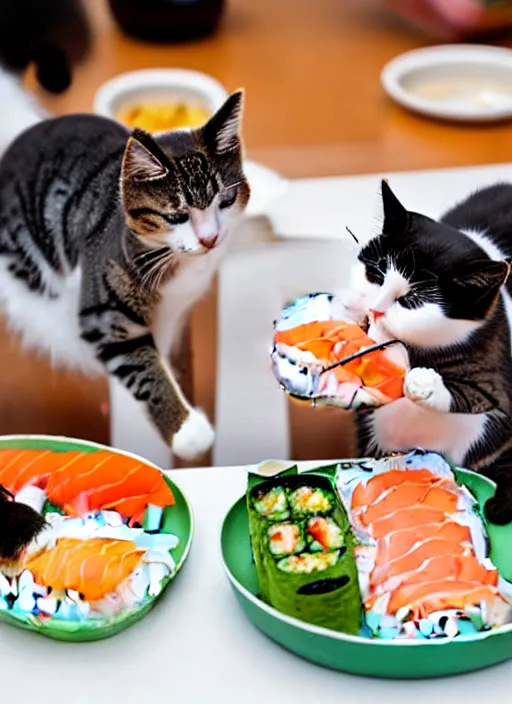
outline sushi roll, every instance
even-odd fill
[[[333,505],[332,499],[328,493],[320,488],[304,485],[292,491],[289,496],[289,502],[292,513],[296,516],[305,516],[310,515],[325,514],[333,510]]]
[[[342,530],[332,518],[326,518],[321,516],[317,516],[310,519],[307,523],[307,532],[306,537],[310,551],[336,550],[341,548],[344,543]]]
[[[307,481],[293,468],[269,479],[250,475],[247,499],[251,542],[261,599],[283,613],[321,627],[356,635],[361,629],[362,603],[354,553],[355,540],[345,510],[337,498],[332,480],[328,476],[312,473],[307,473]],[[276,520],[276,515],[290,515],[290,520]]]
[[[267,491],[256,492],[253,502],[254,508],[259,515],[270,520],[282,521],[290,517],[290,513],[286,493],[283,487],[277,486]]]
[[[277,523],[270,526],[267,532],[270,552],[275,556],[290,555],[301,552],[306,547],[306,542],[303,537],[301,529],[297,524],[291,523]]]
[[[333,552],[304,553],[300,555],[292,555],[285,557],[278,561],[277,565],[280,570],[284,572],[296,574],[310,574],[314,572],[322,572],[334,566],[339,562],[340,556],[340,550]]]

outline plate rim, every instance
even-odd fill
[[[51,631],[56,628],[60,635],[72,636],[64,639],[70,642],[85,642],[81,635],[95,632],[97,636],[89,640],[100,640],[119,633],[128,628],[144,617],[147,613],[160,599],[178,575],[189,555],[195,531],[195,516],[188,496],[182,489],[165,471],[149,460],[134,453],[92,441],[69,436],[40,434],[19,434],[12,434],[0,435],[0,448],[3,441],[13,442],[27,440],[38,440],[56,443],[68,443],[86,446],[119,454],[138,461],[159,471],[181,494],[188,512],[190,523],[189,536],[182,555],[172,575],[161,592],[147,603],[131,612],[126,614],[113,624],[107,623],[99,625],[96,631],[92,628],[92,622],[83,629],[81,623],[69,624],[58,619],[51,619],[48,623],[44,622],[36,625],[29,625],[12,613],[8,612],[10,618],[5,620],[8,624],[28,630],[34,633],[55,639]],[[75,633],[79,638],[72,637]]]
[[[404,52],[390,59],[381,70],[380,81],[384,90],[391,98],[404,107],[418,113],[446,120],[454,120],[466,122],[500,121],[512,118],[512,100],[509,108],[490,107],[479,110],[474,108],[464,109],[437,104],[432,101],[417,97],[412,97],[411,93],[403,88],[399,79],[410,69],[425,66],[438,66],[456,61],[467,60],[473,57],[475,63],[505,66],[508,62],[512,75],[512,48],[487,45],[457,44],[441,44]]]
[[[446,646],[456,643],[472,643],[512,632],[512,623],[487,631],[472,635],[461,636],[455,639],[442,639],[428,640],[410,639],[396,640],[374,639],[351,635],[315,625],[288,615],[284,614],[255,596],[234,577],[229,568],[224,557],[223,542],[227,521],[239,503],[244,502],[247,495],[243,494],[230,506],[223,519],[219,537],[219,547],[223,568],[232,587],[254,605],[269,616],[290,626],[330,640],[351,643],[357,645],[388,647],[439,647]],[[456,467],[457,471],[477,477],[495,488],[495,483],[487,477],[468,469]],[[296,462],[300,474],[314,471],[310,469],[300,469],[301,462]],[[333,460],[329,464],[335,464],[344,460]]]

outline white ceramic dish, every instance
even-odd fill
[[[95,95],[93,105],[94,112],[100,115],[115,119],[120,108],[133,102],[143,100],[157,100],[171,97],[176,99],[194,103],[212,112],[218,109],[229,95],[224,87],[214,78],[198,71],[179,69],[147,69],[120,74],[106,82],[100,87]]]
[[[388,95],[401,105],[411,110],[431,117],[468,122],[497,121],[512,118],[512,49],[480,45],[442,45],[408,52],[390,61],[381,72],[381,83]]]

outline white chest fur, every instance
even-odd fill
[[[486,414],[447,414],[423,408],[408,399],[403,398],[375,411],[372,418],[373,440],[372,450],[378,448],[383,452],[407,451],[415,447],[421,447],[446,454],[454,463],[461,463],[470,448],[484,433],[486,421]]]
[[[80,338],[79,321],[78,315],[81,279],[81,271],[78,266],[69,276],[61,277],[45,272],[47,280],[56,295],[55,299],[32,293],[24,283],[14,278],[8,271],[8,261],[3,258],[0,262],[0,307],[7,320],[9,326],[19,334],[25,347],[40,350],[49,356],[52,365],[76,368],[88,373],[101,372],[101,366],[95,358],[93,348]]]
[[[223,254],[224,246],[221,245],[203,256],[185,256],[176,272],[164,287],[161,293],[162,298],[155,312],[152,325],[152,330],[156,345],[163,356],[167,357],[180,337],[188,313],[191,309],[206,292],[218,267],[219,261]]]

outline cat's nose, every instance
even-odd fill
[[[218,234],[212,234],[214,235],[210,235],[207,237],[200,237],[198,238],[201,245],[207,249],[213,249],[215,246],[218,240]]]
[[[376,321],[381,318],[384,317],[385,313],[383,311],[373,310],[375,309],[370,309],[369,312],[374,321]]]

